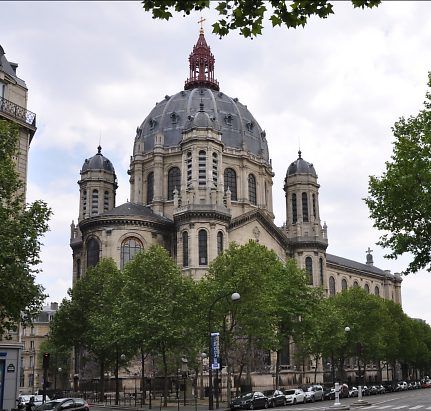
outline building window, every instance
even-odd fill
[[[227,168],[224,172],[224,188],[225,190],[229,189],[231,193],[231,200],[233,201],[237,201],[237,186],[236,171],[231,168]]]
[[[308,276],[309,281],[309,285],[313,285],[313,275],[312,262],[312,258],[310,257],[306,257],[305,262],[305,266],[306,272]]]
[[[4,98],[5,94],[5,84],[1,82],[0,83],[0,98]]]
[[[187,152],[186,167],[187,165],[187,185],[188,187],[191,183],[192,179],[192,154],[191,152]]]
[[[329,294],[330,296],[334,296],[336,292],[335,284],[335,280],[334,277],[330,276],[329,279]]]
[[[82,197],[83,195],[82,200],[83,210],[83,214],[85,214],[87,209],[87,191],[85,190],[83,190]]]
[[[202,151],[199,151],[198,160],[198,182],[199,186],[203,186],[206,185],[206,153],[204,150],[200,150]]]
[[[31,356],[29,358],[29,368],[33,368],[34,366],[34,358],[35,357]]]
[[[370,292],[370,289],[368,284],[365,284],[364,289],[367,294],[371,293]]]
[[[292,200],[291,198],[292,206],[292,222],[294,225],[297,221],[297,208],[296,193],[292,194]]]
[[[343,290],[347,290],[347,283],[346,279],[343,278],[341,284],[341,289]]]
[[[252,174],[250,174],[248,178],[248,186],[249,200],[251,204],[255,205],[257,204],[256,191],[256,179],[254,175]]]
[[[374,292],[374,293],[376,296],[380,296],[380,293],[379,288],[380,287],[376,286]]]
[[[323,286],[324,282],[324,275],[323,260],[321,257],[319,260],[320,277],[320,285]]]
[[[309,222],[308,207],[308,202],[307,193],[302,193],[302,208],[303,218],[303,222]]]
[[[98,191],[99,190],[95,189],[92,191],[91,214],[93,216],[98,214]]]
[[[188,267],[189,265],[189,250],[188,237],[188,233],[187,231],[183,231],[182,235],[183,251],[183,267]]]
[[[198,234],[199,252],[199,265],[207,265],[208,263],[207,248],[207,234],[206,230],[200,230]]]
[[[76,261],[76,278],[79,280],[81,277],[81,261],[82,260],[78,259]]]
[[[316,219],[316,203],[315,194],[312,194],[312,199],[313,215],[314,219]]]
[[[138,252],[142,249],[142,245],[140,241],[134,238],[129,238],[125,240],[124,240],[121,245],[121,257],[120,255],[121,263],[121,268],[122,270],[127,263],[127,262],[131,261]]]
[[[357,281],[354,281],[353,286],[354,287],[359,287],[359,285]]]
[[[217,187],[218,183],[218,157],[217,153],[213,153],[212,156],[213,156],[212,171],[212,175],[214,186]]]
[[[108,211],[109,209],[109,193],[108,191],[104,191],[104,211]]]
[[[99,261],[100,255],[99,256],[100,250],[99,243],[96,239],[92,238],[88,241],[87,246],[87,267],[91,267],[96,265]]]
[[[220,230],[217,234],[217,255],[219,255],[223,253],[223,234]]]
[[[147,204],[148,204],[152,203],[154,194],[154,173],[152,172],[150,172],[147,177]]]
[[[180,169],[177,167],[173,167],[169,170],[168,175],[168,197],[167,195],[168,200],[173,200],[174,196],[174,192],[175,188],[179,193],[181,190],[181,176]]]
[[[34,385],[34,374],[30,373],[32,374],[29,374],[28,387],[32,387],[33,389]]]

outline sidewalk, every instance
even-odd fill
[[[160,397],[152,400],[151,405],[151,409],[147,398],[145,405],[141,406],[140,404],[133,404],[128,405],[122,404],[118,405],[101,403],[93,403],[89,402],[90,406],[101,408],[105,408],[111,410],[129,411],[133,410],[142,411],[154,410],[155,411],[160,410],[176,411],[174,410],[183,411],[208,411],[208,402],[200,400],[187,400],[185,406],[182,400],[173,402],[172,400],[167,402],[167,406],[163,406],[163,401],[160,401]],[[225,402],[220,402],[218,410],[223,411],[230,409]],[[215,403],[214,405],[214,410],[216,411]]]

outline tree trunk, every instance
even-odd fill
[[[164,407],[167,407],[168,387],[167,371],[168,371],[167,361],[166,354],[165,350],[163,348],[162,352],[163,370],[164,381],[163,394],[164,399],[163,403]]]
[[[105,388],[104,390],[105,375],[104,377],[105,369],[105,364],[103,360],[102,360],[100,364],[100,400],[102,401],[104,400]]]

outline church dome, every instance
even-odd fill
[[[111,161],[101,154],[101,147],[99,144],[98,149],[98,153],[92,157],[88,159],[85,159],[84,163],[81,170],[81,173],[91,170],[103,170],[115,173],[115,171]]]
[[[236,98],[232,98],[220,91],[219,84],[214,78],[214,58],[201,30],[199,38],[189,58],[190,66],[190,73],[183,90],[171,96],[167,95],[162,101],[158,102],[137,130],[137,134],[135,138],[134,155],[144,154],[153,151],[156,135],[162,135],[165,148],[178,146],[182,140],[182,132],[191,126],[190,120],[193,119],[193,124],[199,127],[213,128],[222,133],[221,139],[227,149],[228,148],[247,151],[269,163],[268,147],[265,133],[247,107]]]
[[[298,158],[296,161],[292,162],[288,168],[286,176],[287,177],[300,174],[311,175],[317,178],[317,174],[312,163],[309,163],[303,159],[302,159],[301,155],[301,151],[299,151],[298,154]]]

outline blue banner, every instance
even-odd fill
[[[217,332],[213,332],[212,334],[211,332],[211,345],[210,350],[211,348],[211,354],[212,364],[210,364],[212,370],[219,370],[220,368],[220,360],[219,339],[219,335],[221,335]]]

